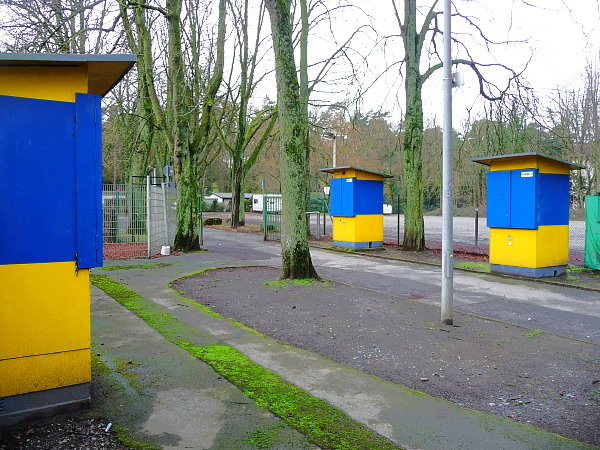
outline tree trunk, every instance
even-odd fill
[[[423,213],[422,153],[423,133],[422,78],[420,74],[420,51],[419,36],[416,30],[416,0],[407,0],[405,4],[405,26],[403,32],[403,38],[406,55],[406,77],[405,81],[406,99],[405,126],[403,145],[405,197],[405,228],[403,244],[403,250],[420,251],[425,249]]]
[[[181,249],[187,251],[199,249],[198,230],[198,205],[199,185],[195,167],[190,157],[184,157],[182,161],[182,172],[180,173],[178,185],[178,202],[176,214],[176,232],[174,246],[177,249]]]
[[[307,202],[307,187],[306,166],[308,147],[308,124],[304,114],[300,99],[299,85],[294,57],[294,50],[292,40],[292,25],[289,0],[267,0],[266,4],[271,20],[272,37],[274,50],[278,105],[280,118],[280,141],[281,145],[280,166],[282,185],[282,227],[281,234],[282,256],[282,278],[286,279],[317,278],[310,255],[307,236],[308,230],[305,218]]]
[[[405,228],[403,244],[403,250],[420,251],[425,249],[423,211],[422,159],[423,125],[423,114],[420,88],[408,94],[406,107],[404,140],[403,144],[405,197]]]
[[[231,214],[231,228],[237,228],[243,224],[242,221],[241,211],[243,211],[243,196],[242,189],[243,167],[243,162],[237,158],[232,165],[232,175],[231,173],[232,189]]]

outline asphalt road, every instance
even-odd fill
[[[454,278],[454,306],[458,310],[560,334],[600,343],[600,296],[597,292],[541,283],[537,281],[514,280],[505,277],[456,271]],[[440,268],[431,266],[329,252],[312,249],[311,253],[314,264],[319,275],[327,279],[348,283],[436,305],[440,304],[441,280]],[[279,242],[263,242],[261,235],[237,233],[207,228],[205,236],[205,245],[207,249],[216,248],[222,254],[231,254],[232,258],[258,262],[273,266],[280,266],[281,262]]]
[[[489,246],[489,231],[486,218],[478,218],[478,232],[477,247],[475,243],[475,217],[453,217],[454,243],[459,245],[478,248],[486,252]],[[576,263],[582,261],[585,241],[585,221],[570,221],[569,240],[570,254],[572,261]],[[432,247],[439,246],[441,242],[442,230],[442,216],[424,216],[426,243]],[[398,239],[402,240],[404,231],[404,216],[400,214],[400,233],[398,233],[398,215],[384,215],[384,238],[386,242],[396,243]],[[246,213],[247,224],[262,225],[262,213]],[[206,212],[204,217],[219,216],[226,220],[230,217],[230,213],[214,213]],[[311,215],[311,230],[316,236],[317,224],[317,215]],[[331,220],[327,215],[325,228],[328,236],[331,232]],[[319,233],[322,234],[323,226],[321,215],[320,220]]]

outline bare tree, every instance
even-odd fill
[[[438,49],[443,32],[438,25],[438,18],[443,12],[438,10],[439,0],[434,0],[427,9],[420,22],[416,0],[404,0],[403,11],[396,0],[391,0],[404,48],[404,58],[400,61],[404,68],[405,109],[403,142],[402,147],[404,162],[403,166],[405,190],[405,228],[403,250],[421,250],[425,249],[423,213],[423,166],[422,157],[423,135],[423,115],[422,90],[425,83],[434,73],[442,67],[442,59]],[[518,78],[519,74],[509,67],[498,63],[482,63],[475,60],[466,44],[453,36],[454,47],[465,57],[453,59],[453,63],[468,66],[477,76],[480,93],[483,97],[491,101],[500,99],[510,87],[512,82]],[[453,19],[462,21],[472,28],[473,32],[487,48],[499,44],[488,38],[473,18],[458,11],[454,4]],[[506,71],[508,76],[505,86],[500,88],[486,78],[484,70],[492,67],[500,68]]]
[[[224,110],[223,119],[217,123],[217,129],[229,156],[232,195],[231,210],[231,227],[236,228],[244,224],[244,180],[247,173],[257,161],[259,155],[273,131],[277,115],[276,108],[269,106],[252,114],[250,102],[258,85],[264,78],[267,73],[257,74],[257,68],[265,54],[260,45],[265,41],[261,36],[265,14],[264,3],[261,2],[254,25],[255,34],[252,40],[249,31],[249,0],[230,1],[230,3],[237,53],[233,59],[237,64],[240,75],[237,87],[230,82],[226,83],[227,89],[225,100],[222,104]],[[236,72],[232,64],[231,74]],[[251,145],[253,145],[252,151],[248,154]]]
[[[291,0],[266,0],[266,5],[270,15],[275,64],[277,91],[277,101],[280,119],[280,133],[281,151],[280,168],[282,176],[282,234],[281,238],[282,252],[282,278],[318,278],[311,260],[307,239],[307,227],[305,216],[307,201],[307,186],[309,149],[308,138],[307,95],[301,87],[298,77],[294,55],[292,32]],[[302,0],[304,14],[307,14],[304,0]],[[301,56],[302,62],[306,57]]]
[[[141,73],[138,79],[143,109],[149,120],[148,126],[163,133],[174,160],[178,185],[177,220],[174,248],[187,251],[199,248],[198,235],[198,213],[199,179],[208,159],[207,155],[215,137],[211,137],[214,106],[223,75],[226,16],[226,0],[219,0],[218,9],[217,36],[213,46],[209,48],[209,59],[201,60],[197,39],[200,31],[196,26],[199,22],[193,14],[201,14],[203,9],[194,1],[188,0],[184,9],[184,0],[167,0],[165,7],[142,0],[131,2],[119,0],[124,27],[132,50],[136,51],[141,62],[138,68]],[[156,88],[157,75],[154,64],[152,32],[146,16],[148,11],[159,13],[166,22],[167,45],[166,54],[166,88],[165,99],[161,101]],[[188,31],[191,38],[187,43],[189,52],[185,52],[183,40],[188,37]],[[187,17],[191,30],[183,30],[182,24]],[[201,74],[203,83],[198,83]],[[131,10],[133,23],[129,14]]]
[[[582,88],[566,90],[557,89],[553,97],[553,104],[547,109],[550,122],[548,126],[563,144],[565,151],[563,156],[567,159],[583,164],[586,168],[576,173],[573,179],[577,202],[579,206],[583,205],[583,199],[585,195],[594,195],[600,188],[600,72],[597,66],[589,61],[585,69]]]
[[[0,24],[5,36],[2,43],[5,51],[18,52],[84,53],[111,53],[121,45],[121,30],[118,26],[119,16],[117,3],[113,0],[1,0],[0,4],[3,8],[3,19]]]

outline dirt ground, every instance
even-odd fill
[[[6,428],[0,428],[0,450],[27,449],[50,449],[54,450],[71,449],[120,449],[129,448],[120,444],[115,436],[110,430],[106,431],[109,422],[102,418],[90,417],[85,410],[77,412],[70,413]]]
[[[177,281],[174,287],[184,295],[210,307],[224,316],[235,320],[287,344],[313,351],[331,359],[389,381],[443,398],[465,407],[514,419],[584,442],[600,446],[600,346],[504,323],[461,314],[455,318],[460,327],[439,326],[439,309],[412,299],[406,299],[331,282],[302,286],[291,286],[278,282],[265,284],[277,279],[279,271],[271,268],[255,267],[236,269],[220,269]]]

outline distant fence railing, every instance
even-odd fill
[[[489,248],[489,231],[486,218],[478,218],[476,223],[476,217],[454,217],[453,221],[454,241],[454,247],[458,250],[463,250],[483,254],[488,254]],[[576,265],[583,265],[583,261],[585,242],[585,220],[573,220],[569,221],[569,263]],[[395,215],[384,215],[384,242],[393,244],[402,243],[404,236],[404,217],[401,213],[399,218]],[[424,216],[425,241],[428,248],[441,248],[442,221],[440,216]]]

